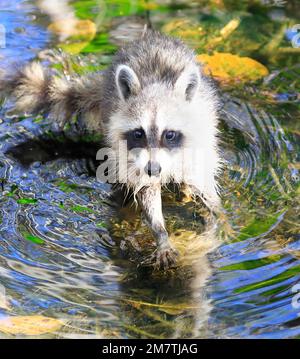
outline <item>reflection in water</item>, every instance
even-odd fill
[[[121,292],[122,294],[120,307],[122,311],[121,317],[125,328],[130,337],[151,338],[182,338],[205,337],[207,334],[207,323],[211,307],[205,288],[206,282],[211,272],[209,263],[204,253],[190,268],[184,268],[179,267],[174,273],[162,276],[145,273],[143,270],[135,268],[122,283]]]
[[[210,224],[206,231],[198,234],[196,230],[192,231],[178,229],[171,234],[171,241],[180,254],[178,267],[163,273],[142,265],[136,266],[137,260],[135,251],[139,250],[142,254],[140,261],[144,258],[143,252],[147,252],[147,243],[149,239],[144,239],[146,235],[139,236],[140,224],[134,235],[135,240],[133,244],[131,236],[127,237],[127,232],[123,220],[123,240],[128,243],[121,245],[127,257],[132,255],[133,265],[128,266],[128,260],[124,261],[125,275],[121,285],[120,307],[122,311],[121,315],[124,326],[130,337],[165,338],[180,338],[203,337],[207,334],[207,324],[211,307],[206,287],[207,280],[211,274],[211,267],[206,255],[218,245],[215,222]],[[166,209],[169,229],[172,226],[172,207]],[[190,208],[181,210],[181,216],[187,216]],[[185,223],[187,227],[196,223],[188,223],[185,217]]]

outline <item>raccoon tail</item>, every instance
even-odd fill
[[[100,100],[100,93],[102,76],[98,73],[84,77],[76,77],[69,79],[65,77],[53,76],[50,71],[37,62],[33,62],[28,65],[11,73],[0,72],[0,95],[7,97],[12,97],[15,103],[15,108],[18,112],[32,114],[32,115],[40,113],[48,114],[61,124],[64,124],[66,120],[75,114],[96,110],[95,106],[99,106]]]
[[[15,101],[15,107],[19,112],[36,113],[47,109],[50,104],[49,92],[50,84],[50,77],[48,71],[44,70],[39,63],[35,62],[21,69],[19,68],[7,73],[1,69],[0,84],[0,92],[2,96],[13,97]]]

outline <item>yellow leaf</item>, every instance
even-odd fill
[[[255,60],[248,57],[241,57],[228,53],[214,53],[214,55],[210,55],[204,54],[198,55],[198,61],[202,63],[204,66],[203,70],[206,75],[211,75],[221,82],[228,83],[237,82],[241,82],[243,83],[251,81],[255,81],[259,79],[268,75],[269,73],[268,69],[263,65]]]
[[[49,30],[58,35],[63,39],[70,38],[83,41],[91,41],[94,37],[96,33],[96,27],[95,23],[90,20],[76,20],[78,19],[72,20],[68,19],[66,20],[60,20],[52,23],[48,26],[48,30]]]
[[[157,9],[159,5],[154,2],[142,1],[141,6],[142,4],[142,7],[146,10],[155,10]]]
[[[180,314],[185,311],[188,310],[195,310],[200,308],[196,305],[192,305],[188,303],[178,303],[166,302],[158,304],[159,303],[150,303],[148,302],[131,300],[127,299],[126,302],[130,304],[136,308],[143,306],[154,308],[156,308],[159,310],[168,314]]]
[[[177,19],[171,21],[163,26],[162,31],[172,35],[175,36],[179,37],[185,40],[198,39],[204,34],[204,31],[202,27],[200,27],[198,23],[195,23],[188,19]]]
[[[65,323],[61,320],[56,319],[39,315],[34,316],[23,316],[7,317],[0,319],[0,331],[7,334],[11,334],[15,335],[18,334],[29,335],[34,336],[56,331],[62,327]]]
[[[233,19],[222,29],[221,29],[220,33],[223,38],[224,39],[228,37],[232,32],[236,30],[240,23],[240,19]]]
[[[166,307],[159,307],[158,310],[164,313],[171,315],[179,315],[183,313],[190,307],[187,305],[182,304],[182,306]]]

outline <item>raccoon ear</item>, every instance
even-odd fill
[[[175,85],[175,87],[180,93],[184,94],[187,101],[191,101],[193,98],[198,88],[200,81],[200,71],[198,67],[197,66],[193,66],[183,71],[183,72],[178,79]]]
[[[125,101],[126,100],[132,95],[136,95],[139,92],[140,88],[140,83],[138,78],[136,74],[131,68],[126,65],[119,65],[117,68],[115,78],[117,88],[120,98]]]

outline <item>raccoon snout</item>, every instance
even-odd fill
[[[161,167],[159,163],[157,162],[149,161],[145,167],[144,169],[147,174],[151,177],[152,176],[159,176],[159,175],[161,172]]]

